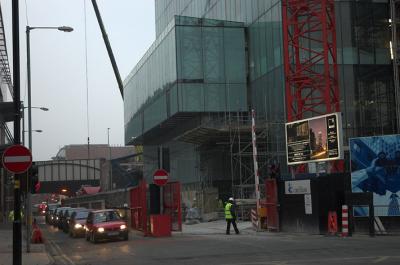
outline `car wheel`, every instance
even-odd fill
[[[87,231],[85,234],[86,241],[89,241],[89,233]]]
[[[126,233],[123,238],[124,241],[128,241],[129,239],[129,235],[130,234]]]

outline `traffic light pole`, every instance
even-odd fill
[[[32,219],[31,214],[32,216],[31,205],[31,201],[30,182],[30,177],[28,171],[26,174],[27,187],[26,200],[26,249],[27,247],[26,252],[29,253],[30,253],[30,241],[31,229]]]
[[[27,25],[26,29],[26,33],[27,63],[27,68],[28,102],[28,133],[29,149],[32,153],[32,132],[31,101],[31,78],[30,55],[30,29]],[[28,187],[26,197],[26,230],[27,234],[26,239],[27,253],[31,252],[30,251],[30,241],[31,219],[31,193]],[[29,180],[30,178],[29,173],[27,173],[27,184],[31,182]],[[22,133],[25,134],[25,132]]]
[[[20,144],[21,140],[21,126],[20,122],[21,118],[20,86],[20,69],[19,24],[19,0],[12,0],[12,21],[13,53],[13,97],[15,117],[14,120],[14,144]],[[13,232],[13,265],[22,265],[22,253],[21,208],[20,180],[23,175],[19,174],[14,174],[14,209]]]

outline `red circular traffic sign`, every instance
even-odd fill
[[[10,147],[9,147],[4,151],[2,159],[2,163],[4,167],[5,168],[10,172],[16,174],[20,174],[26,172],[30,167],[32,163],[32,156],[30,150],[25,147],[21,145],[14,145]]]
[[[165,186],[168,181],[168,172],[163,169],[158,169],[153,175],[153,180],[154,184],[158,185],[159,186]]]

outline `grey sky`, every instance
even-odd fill
[[[59,26],[64,25],[74,27],[74,32],[66,33],[55,30],[31,30],[32,106],[44,106],[50,108],[49,112],[32,109],[32,129],[42,129],[44,133],[33,133],[33,150],[34,160],[47,160],[54,156],[59,148],[68,144],[87,144],[87,138],[85,58],[84,0],[24,0],[20,0],[21,52],[21,99],[26,101],[26,46],[25,29],[26,23],[25,1],[27,5],[27,14],[30,26]],[[124,145],[123,102],[112,69],[95,15],[90,0],[86,0],[88,56],[90,140],[92,144],[107,143],[107,128],[110,127],[110,144],[115,145]],[[126,77],[154,40],[155,36],[154,15],[154,0],[98,0],[97,2],[119,67],[122,79]],[[12,56],[11,15],[11,0],[1,0],[3,16],[5,23],[9,55]]]

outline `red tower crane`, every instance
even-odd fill
[[[284,56],[287,118],[289,122],[318,115],[326,114],[340,111],[337,62],[337,54],[335,21],[334,0],[282,0],[283,28]],[[304,167],[300,167],[299,171],[304,171]]]
[[[283,0],[283,30],[286,89],[287,117],[289,122],[312,116],[325,114],[339,111],[339,96],[337,62],[337,53],[335,23],[334,0]]]

